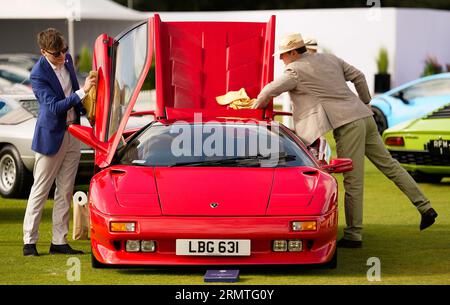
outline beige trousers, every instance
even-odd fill
[[[48,197],[51,187],[55,181],[56,187],[54,195],[54,202],[52,218],[53,227],[52,230],[52,243],[56,245],[68,244],[67,237],[69,226],[69,217],[70,207],[74,185],[80,157],[80,142],[66,131],[64,137],[62,144],[58,152],[54,155],[49,156],[36,153],[33,175],[34,175],[34,182],[31,190],[26,209],[23,227],[23,238],[24,244],[36,244],[39,237],[38,231],[45,203]]]
[[[345,198],[344,203],[345,207],[346,227],[344,230],[344,239],[362,241],[363,202],[364,184],[364,156],[367,156],[370,161],[404,193],[418,210],[422,213],[429,209],[431,206],[429,201],[422,192],[414,180],[405,169],[401,167],[397,160],[393,159],[385,147],[381,138],[377,130],[376,124],[372,116],[366,118],[360,119],[342,126],[334,130],[333,134],[336,142],[337,155],[341,158],[352,158],[354,170],[344,173],[344,178]]]

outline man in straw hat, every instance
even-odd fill
[[[278,55],[285,65],[285,69],[282,76],[265,86],[258,96],[253,108],[265,108],[272,98],[288,91],[292,104],[294,125],[296,133],[307,146],[329,131],[333,130],[338,157],[353,159],[354,171],[344,173],[346,226],[344,230],[344,236],[338,243],[338,247],[355,248],[362,248],[362,229],[364,173],[364,156],[367,156],[374,165],[396,184],[399,189],[408,197],[421,214],[420,231],[434,224],[437,215],[430,202],[421,191],[413,179],[386,150],[377,129],[369,103],[371,98],[365,78],[363,73],[343,60],[331,54],[311,53],[307,52],[302,36],[297,33],[283,36],[280,40],[278,51],[273,55]],[[350,80],[355,86],[358,96],[353,93],[345,83]]]
[[[308,52],[313,53],[317,53],[318,51],[318,43],[316,39],[314,38],[305,38],[304,41],[306,47]]]

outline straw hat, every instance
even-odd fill
[[[307,49],[311,49],[316,50],[318,49],[318,44],[316,39],[312,38],[305,38],[304,42]]]
[[[295,33],[291,34],[286,34],[281,37],[279,41],[278,48],[278,50],[273,54],[274,56],[294,50],[305,46],[303,39],[300,33]]]

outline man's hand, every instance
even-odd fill
[[[265,106],[263,102],[261,100],[257,99],[253,102],[251,109],[252,107],[252,109],[265,108]]]
[[[90,74],[86,79],[83,88],[84,92],[87,94],[91,88],[95,85],[96,81],[96,79],[95,75]]]

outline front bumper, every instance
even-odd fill
[[[238,265],[315,264],[325,263],[331,260],[335,252],[337,232],[337,210],[333,210],[325,215],[317,216],[272,216],[250,217],[188,217],[162,216],[148,217],[110,216],[101,213],[91,206],[91,240],[93,254],[100,263],[111,265]],[[251,239],[251,256],[184,256],[176,255],[176,239]],[[272,241],[277,239],[299,239],[303,241],[303,252],[272,252]],[[156,252],[148,253],[135,253],[125,252],[125,240],[156,240]],[[109,231],[109,225],[111,221],[135,221],[137,225],[136,232],[130,233],[118,233]],[[317,220],[317,230],[308,232],[291,232],[290,227],[290,222],[295,221]]]

